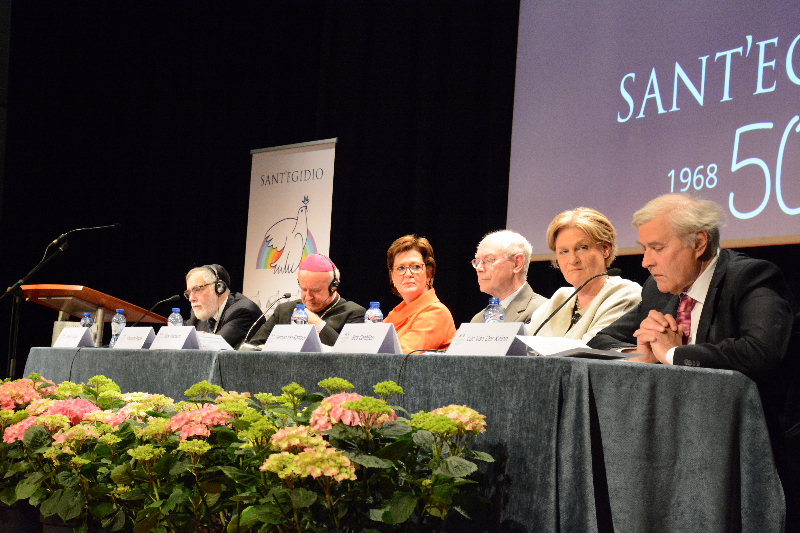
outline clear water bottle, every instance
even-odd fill
[[[483,314],[484,323],[504,322],[505,313],[503,309],[499,302],[499,298],[491,297],[489,300],[489,304],[486,308]]]
[[[365,323],[382,323],[384,317],[382,312],[379,307],[379,302],[370,302],[370,308],[366,312],[364,318]]]
[[[301,304],[297,304],[291,318],[291,322],[296,325],[304,325],[308,323],[308,316],[305,310],[305,305]]]
[[[84,312],[83,317],[80,321],[80,327],[87,327],[91,328],[93,326],[94,322],[91,316],[91,312]]]
[[[168,318],[168,326],[183,326],[184,322],[182,317],[180,313],[180,308],[172,308],[172,312]]]
[[[109,344],[109,348],[113,348],[120,334],[126,325],[126,319],[124,315],[124,309],[116,309],[116,313],[111,321],[111,338]]]

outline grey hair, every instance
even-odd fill
[[[487,233],[481,241],[478,246],[482,244],[490,237],[497,241],[503,254],[510,257],[522,252],[524,258],[524,265],[522,273],[526,278],[532,253],[532,247],[528,240],[520,234],[509,230],[500,230],[495,232]]]
[[[691,248],[695,245],[697,238],[697,232],[702,231],[706,233],[708,237],[707,247],[700,259],[705,260],[711,259],[716,253],[720,245],[720,228],[726,223],[722,208],[714,202],[681,194],[665,194],[650,201],[633,215],[632,225],[635,229],[661,215],[666,215],[672,233],[681,240],[684,247]]]

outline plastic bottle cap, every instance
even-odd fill
[[[379,302],[370,302],[370,306],[373,307],[379,307]]]
[[[124,309],[116,309],[116,313],[120,314],[124,313]]]
[[[91,313],[89,312],[84,312],[84,317],[91,317]]]
[[[495,305],[499,304],[499,299],[495,297],[490,297],[489,302],[490,305]]]
[[[172,308],[172,312],[175,313],[180,313],[180,308]]]
[[[297,304],[296,307],[298,309],[305,309],[305,305],[303,304]]]

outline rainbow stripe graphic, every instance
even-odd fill
[[[274,269],[274,266],[280,257],[282,252],[273,247],[265,240],[262,244],[258,256],[256,266],[257,269]],[[310,230],[308,230],[305,246],[303,250],[301,261],[309,255],[316,253],[317,248],[316,245],[315,240]]]

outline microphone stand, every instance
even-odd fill
[[[150,314],[158,305],[168,302],[175,301],[180,299],[180,295],[175,295],[173,296],[158,302],[155,304],[130,327],[135,327],[142,322],[144,318]]]
[[[6,371],[6,376],[13,379],[16,371],[16,354],[18,341],[19,325],[19,321],[23,292],[21,288],[27,281],[47,264],[55,257],[68,248],[68,242],[65,236],[57,250],[48,257],[43,258],[31,271],[7,290],[0,298],[0,303],[7,297],[13,296],[10,325],[8,360]]]
[[[253,328],[260,322],[262,318],[265,318],[267,313],[279,302],[282,300],[291,298],[291,293],[287,292],[281,296],[273,302],[267,308],[255,322],[251,326],[247,332],[245,336],[244,341],[235,349],[242,351],[257,351],[258,347],[254,345],[248,343],[247,341]]]

